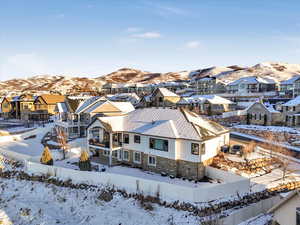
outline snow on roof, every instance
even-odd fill
[[[63,103],[57,103],[57,108],[59,113],[62,113],[69,112],[68,108],[65,102],[61,102]]]
[[[146,135],[157,136],[169,138],[178,138],[194,140],[200,140],[214,136],[227,131],[224,127],[211,121],[207,120],[200,116],[186,111],[177,109],[161,108],[144,108],[135,110],[124,116],[118,117],[99,117],[98,119],[103,122],[109,125],[113,131],[120,131],[138,133]]]
[[[135,110],[135,109],[131,102],[109,102],[117,108],[122,112],[127,113],[132,111]]]
[[[291,84],[291,85],[296,81],[299,79],[300,79],[300,75],[296,75],[291,78],[287,80],[281,82],[280,84],[283,85],[287,85]]]
[[[229,100],[219,96],[215,95],[192,95],[194,96],[186,97],[182,98],[178,103],[180,104],[191,103],[203,103],[207,101],[212,104],[233,104],[233,102]]]
[[[81,113],[81,112],[99,101],[103,101],[105,98],[99,96],[96,96],[89,98],[80,103],[75,113]]]
[[[300,104],[300,96],[297,96],[297,97],[289,101],[284,104],[281,105],[283,106],[295,106]]]
[[[265,78],[254,76],[249,76],[247,77],[243,77],[228,84],[228,86],[232,86],[242,84],[242,83],[245,84],[256,84],[260,83],[271,84],[275,84],[275,81],[274,80],[269,78]]]
[[[280,113],[279,111],[275,110],[273,106],[270,104],[264,104],[260,102],[251,102],[251,104],[244,110],[247,111],[255,104],[259,104],[262,105],[265,109],[271,113]]]
[[[170,97],[178,97],[178,95],[171,91],[166,88],[158,88],[158,89],[162,94],[162,95]]]
[[[133,105],[129,102],[115,102],[107,100],[105,101],[99,101],[87,108],[88,109],[82,110],[86,113],[91,113],[99,107],[104,104],[110,104],[117,108],[118,109],[123,113],[127,113],[133,111],[135,109]]]

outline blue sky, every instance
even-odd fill
[[[265,61],[280,61],[292,63],[300,63],[300,0],[279,1],[275,0],[165,0],[100,0],[96,1],[82,0],[2,0],[0,6],[0,80],[42,74],[59,74],[96,77],[113,71],[123,67],[130,67],[153,72],[164,72],[196,69],[215,65],[222,66],[235,64],[250,65]]]

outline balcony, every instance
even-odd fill
[[[89,140],[89,145],[91,145],[102,148],[109,149],[110,147],[110,143],[111,142],[107,141],[102,140],[102,141],[97,138],[92,138],[90,139]],[[122,147],[122,143],[120,142],[113,142],[112,144],[112,148],[114,149]]]

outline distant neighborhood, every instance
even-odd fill
[[[215,76],[206,76],[193,79],[149,84],[116,84],[108,82],[95,91],[86,91],[71,95],[51,92],[38,94],[26,92],[20,95],[9,94],[0,98],[0,125],[4,144],[20,143],[25,149],[18,147],[0,148],[0,153],[9,158],[16,159],[25,158],[26,170],[31,173],[39,173],[61,177],[72,177],[73,181],[93,183],[99,180],[124,189],[129,192],[141,192],[160,196],[161,199],[173,199],[192,202],[206,202],[225,197],[224,204],[229,204],[227,198],[238,198],[235,204],[244,205],[245,211],[241,210],[239,219],[230,214],[223,219],[221,215],[217,218],[218,224],[235,224],[263,213],[265,219],[286,223],[288,219],[281,211],[284,204],[290,204],[290,215],[296,218],[297,213],[292,198],[298,198],[297,188],[300,187],[300,181],[292,168],[299,167],[300,151],[300,132],[297,128],[300,124],[300,94],[298,86],[300,75],[295,75],[289,79],[280,82],[261,76],[245,76],[225,84]],[[201,211],[203,215],[210,215],[221,206],[216,204],[211,211]],[[277,195],[288,191],[293,191],[286,198]],[[249,211],[251,207],[257,207],[261,210]],[[76,170],[80,170],[83,175],[75,174]],[[42,147],[31,149],[39,143]],[[13,136],[13,140],[4,138]]]

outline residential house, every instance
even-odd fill
[[[11,103],[12,99],[11,97],[3,97],[1,101],[1,115],[4,119],[8,119],[12,118],[13,114],[12,115],[13,108]]]
[[[261,92],[270,92],[275,91],[277,90],[276,83],[275,81],[269,78],[264,78],[256,76],[250,76],[248,77],[243,77],[230,83],[226,86],[227,92],[227,93],[236,94],[258,93]]]
[[[134,110],[134,106],[129,102],[116,102],[110,101],[103,97],[96,96],[85,100],[79,104],[75,111],[69,110],[69,107],[61,105],[61,107],[65,108],[57,111],[66,112],[67,116],[62,116],[66,114],[64,113],[59,117],[58,117],[54,125],[58,128],[62,128],[66,132],[67,136],[72,137],[82,137],[86,136],[86,128],[91,122],[95,116],[119,116],[130,112]],[[59,103],[58,107],[60,107]]]
[[[120,94],[108,95],[107,94],[106,98],[111,101],[124,102],[131,102],[134,106],[138,104],[140,101],[140,97],[135,93],[118,93]]]
[[[78,116],[75,112],[82,100],[78,99],[74,99],[66,98],[64,102],[61,102],[56,104],[55,113],[55,128],[59,128],[64,130],[66,135],[67,135],[67,138],[74,138],[79,137],[79,127]]]
[[[300,96],[300,75],[296,75],[289,79],[281,82],[280,85],[280,90],[279,94],[280,96],[289,97],[293,97],[293,98],[298,96],[299,94]]]
[[[296,190],[291,192],[278,203],[271,208],[268,212],[269,213],[273,214],[273,223],[271,224],[288,225],[300,225],[300,195],[299,190]]]
[[[226,88],[225,83],[215,77],[205,76],[207,77],[203,77],[195,79],[191,81],[192,86],[196,91],[198,95],[209,95],[214,94],[225,93],[226,92]]]
[[[297,97],[283,104],[282,103],[283,114],[285,125],[290,126],[299,126],[300,124],[300,96],[297,96]]]
[[[35,111],[31,112],[31,116],[32,120],[41,121],[45,121],[50,119],[50,116],[54,115],[55,113],[56,104],[65,101],[65,96],[61,95],[57,95],[45,94],[37,97],[34,102]]]
[[[88,126],[87,131],[88,149],[95,156],[93,159],[100,163],[111,166],[121,164],[140,168],[158,173],[165,173],[165,174],[197,180],[203,178],[204,174],[205,166],[211,163],[213,157],[217,155],[221,147],[229,143],[229,131],[217,123],[208,120],[192,112],[182,109],[160,108],[142,108],[131,112],[126,115],[114,117],[98,117]]]
[[[246,123],[248,124],[259,125],[269,126],[274,125],[283,125],[283,117],[282,113],[274,109],[273,105],[268,105],[268,106],[263,103],[259,102],[254,102],[246,109],[245,109],[247,117]]]
[[[212,115],[219,115],[225,112],[231,111],[235,110],[235,104],[231,101],[229,100],[216,95],[192,95],[194,96],[186,97],[182,97],[180,101],[177,102],[177,106],[189,109],[190,110],[199,114]]]
[[[173,92],[172,92],[166,88],[157,88],[152,94],[145,96],[141,99],[139,107],[152,107],[154,106],[157,107],[168,107],[175,106],[178,101],[180,100],[180,96],[179,96]]]
[[[19,99],[20,108],[19,106],[20,112],[20,119],[23,120],[30,121],[28,120],[33,120],[32,114],[35,110],[35,106],[34,104],[36,97],[30,94],[22,94],[24,95],[20,95],[18,101]]]

